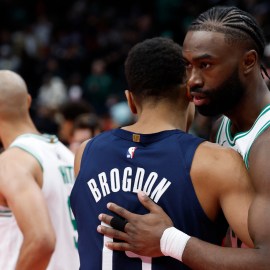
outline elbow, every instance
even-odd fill
[[[55,249],[56,243],[56,238],[54,234],[46,234],[42,235],[39,235],[39,236],[32,239],[32,243],[34,246],[34,250],[35,250],[37,254],[42,254],[43,257],[48,259],[48,261],[51,257]]]
[[[56,244],[56,239],[53,231],[49,231],[45,232],[40,231],[39,234],[37,230],[34,232],[30,232],[24,235],[23,241],[20,252],[18,263],[15,269],[28,269],[45,270],[50,262],[52,256],[54,252]]]
[[[46,254],[51,257],[55,249],[56,243],[56,238],[54,234],[53,235],[47,236],[45,236],[39,239],[39,249],[41,249],[44,255],[45,254]]]

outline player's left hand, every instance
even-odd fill
[[[111,250],[130,251],[140,255],[153,257],[164,256],[160,250],[160,239],[165,229],[174,226],[168,215],[143,192],[139,192],[138,197],[140,201],[150,212],[150,213],[144,215],[140,215],[130,212],[124,208],[113,203],[108,203],[108,209],[120,216],[128,221],[124,228],[124,232],[113,228],[101,225],[97,227],[98,232],[110,237],[115,238],[125,242],[107,242],[106,245]],[[100,214],[98,219],[109,225],[113,217],[105,214]]]

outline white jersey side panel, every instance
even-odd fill
[[[15,269],[16,262],[18,257],[23,238],[22,234],[18,227],[16,220],[11,211],[6,207],[0,206],[0,262],[0,269]]]
[[[75,220],[71,211],[69,200],[70,193],[74,183],[74,156],[70,150],[65,146],[54,136],[26,134],[21,136],[20,136],[12,143],[10,147],[18,147],[34,156],[40,164],[43,171],[43,184],[42,189],[48,208],[51,219],[56,235],[56,246],[47,270],[74,270],[79,269],[79,258],[77,248],[77,233]],[[11,229],[16,234],[18,229],[14,223],[11,218],[10,223]],[[12,251],[15,262],[18,255],[18,247]],[[6,265],[4,267],[0,267],[0,269],[15,269]],[[21,240],[18,236],[18,246],[21,244]],[[0,245],[0,251],[3,242],[1,238]],[[2,260],[3,254],[0,253],[0,261]],[[12,242],[8,238],[5,242]],[[6,255],[10,258],[10,253]]]

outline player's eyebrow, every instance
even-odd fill
[[[194,56],[192,59],[192,61],[195,61],[205,59],[211,59],[215,58],[211,55],[207,53],[197,56]],[[189,61],[184,57],[183,58],[185,62],[187,62]]]
[[[211,55],[206,53],[198,56],[193,57],[192,60],[196,60],[207,59],[211,59],[214,57]]]

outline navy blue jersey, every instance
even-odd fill
[[[222,213],[216,221],[212,222],[205,214],[196,196],[190,176],[190,171],[194,154],[198,146],[203,140],[178,130],[165,131],[153,134],[136,134],[121,129],[117,129],[100,134],[88,142],[82,157],[80,171],[71,194],[71,206],[76,219],[79,236],[78,242],[81,270],[159,270],[190,269],[180,262],[170,257],[163,256],[158,258],[142,257],[138,255],[124,252],[108,250],[103,244],[110,239],[97,232],[97,227],[100,223],[98,216],[101,212],[111,214],[105,205],[109,202],[114,202],[126,208],[130,211],[140,214],[144,214],[148,211],[138,202],[137,193],[140,189],[145,191],[151,199],[163,208],[173,221],[175,227],[188,234],[209,242],[220,245],[228,226]]]

